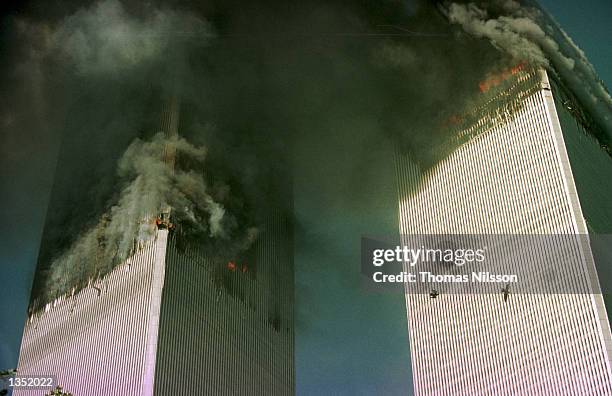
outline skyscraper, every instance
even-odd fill
[[[404,235],[427,234],[478,234],[523,235],[536,234],[585,235],[612,214],[611,206],[598,198],[606,189],[601,183],[606,172],[611,176],[610,158],[594,139],[581,131],[587,127],[577,114],[572,114],[571,102],[561,87],[550,81],[546,72],[520,66],[480,85],[486,101],[461,122],[456,122],[456,148],[432,168],[422,169],[406,155],[397,155],[397,170],[400,194],[399,211],[400,233]],[[514,294],[507,303],[499,295],[481,294],[442,294],[434,299],[425,294],[407,293],[406,297],[415,393],[419,395],[466,394],[612,394],[612,373],[610,363],[612,341],[608,319],[601,293],[592,292],[556,294]],[[583,258],[557,271],[576,270],[575,282],[596,285],[598,280],[590,249],[586,247],[571,246]],[[590,163],[608,164],[598,169],[600,182],[582,183],[575,181],[575,175],[587,176]]]
[[[172,209],[164,206],[150,218],[157,224],[154,236],[136,248],[130,257],[101,278],[92,280],[86,287],[51,301],[33,313],[25,326],[18,366],[19,375],[53,375],[64,389],[76,395],[155,395],[180,394],[292,394],[294,390],[293,253],[292,227],[287,209],[291,207],[291,185],[286,184],[286,206],[271,209],[259,236],[247,252],[229,261],[218,259],[224,254],[214,254],[198,244],[183,243],[180,232],[174,230]],[[179,105],[175,97],[164,109],[161,128],[169,138],[178,135]],[[174,167],[177,160],[176,149],[168,143],[161,154],[167,166]],[[44,394],[37,392],[16,390],[15,394]]]

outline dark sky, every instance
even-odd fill
[[[301,394],[311,394],[322,388],[336,394],[406,394],[410,388],[409,364],[404,302],[399,295],[366,295],[359,287],[359,239],[362,234],[388,234],[398,230],[394,212],[396,207],[392,163],[379,160],[390,148],[377,139],[372,116],[354,117],[350,110],[337,107],[330,115],[335,121],[321,125],[309,122],[295,129],[316,127],[317,133],[299,135],[298,149],[295,153],[295,204],[298,223],[296,261],[297,302],[300,310],[296,346],[296,360],[298,387]],[[11,86],[29,94],[3,95],[0,104],[0,151],[0,205],[2,209],[0,227],[0,268],[4,282],[0,292],[0,369],[15,367],[21,334],[57,159],[61,132],[46,125],[58,123],[56,112],[46,110],[52,103],[32,101],[24,103],[22,97],[37,98],[37,74],[18,72],[20,65],[6,62],[16,50],[7,44],[13,37],[2,22],[2,73]],[[607,86],[612,85],[612,48],[608,44],[611,34],[612,4],[604,0],[591,1],[588,6],[574,1],[541,0],[543,5],[587,54]],[[357,156],[373,165],[354,168],[353,158]],[[330,99],[327,93],[321,92],[322,98]],[[16,5],[11,12],[20,11]]]

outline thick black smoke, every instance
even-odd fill
[[[526,61],[535,66],[545,68],[578,100],[577,104],[585,109],[587,121],[586,129],[593,133],[607,151],[612,155],[611,147],[612,139],[612,98],[584,53],[549,15],[545,12],[532,0],[517,1],[513,0],[498,0],[496,1],[446,2],[442,8],[451,23],[459,25],[469,34],[475,37],[486,39],[503,53],[509,56],[517,62]]]
[[[161,202],[182,199],[173,205],[183,219],[198,218],[185,226],[202,238],[227,239],[242,247],[251,227],[259,227],[270,207],[290,207],[291,196],[281,181],[291,175],[296,146],[320,134],[355,135],[348,144],[365,144],[357,152],[369,153],[372,145],[390,144],[400,153],[409,153],[423,170],[434,166],[457,146],[447,123],[483,101],[478,84],[490,74],[515,65],[523,50],[512,51],[505,41],[494,40],[478,27],[481,20],[500,18],[479,6],[436,2],[354,1],[256,2],[204,1],[141,2],[106,0],[82,4],[67,2],[61,10],[46,2],[32,2],[29,13],[10,19],[16,49],[15,62],[32,78],[37,100],[45,103],[50,114],[48,128],[63,132],[63,143],[39,261],[40,275],[35,282],[34,295],[51,295],[84,275],[65,275],[73,266],[54,272],[52,263],[73,263],[72,256],[86,257],[79,241],[96,239],[90,234],[109,224],[128,229],[126,241],[105,242],[105,246],[120,245],[118,259],[130,253],[132,236],[147,235],[136,220],[143,210],[130,212],[126,224],[114,219],[136,180],[148,172],[147,166],[133,167],[129,176],[117,174],[116,168],[125,169],[126,157],[147,159],[161,141],[157,135],[163,99],[176,94],[182,103],[179,133],[185,140],[185,147],[206,147],[206,160],[187,165],[183,181],[166,175],[160,182],[138,188],[137,195],[148,189],[166,188],[147,204],[147,212]],[[343,165],[355,170],[349,187],[359,192],[360,179],[371,158],[361,157],[343,158]],[[518,25],[505,18],[502,33],[522,26],[534,37],[540,37],[526,18]],[[546,65],[532,45],[528,61]],[[189,195],[180,183],[195,183]],[[542,48],[556,48],[547,41],[535,42]],[[217,219],[229,219],[225,227],[216,228]],[[540,51],[554,65],[551,53]],[[48,17],[36,16],[40,7]],[[506,11],[518,18],[519,11]],[[85,270],[86,278],[96,271]]]
[[[171,209],[171,223],[163,225],[171,228],[184,237],[194,239],[230,257],[248,249],[256,237],[257,229],[248,223],[249,219],[239,217],[243,209],[237,210],[229,196],[232,192],[230,186],[220,183],[209,186],[206,180],[206,150],[202,147],[196,147],[181,138],[169,138],[158,132],[150,141],[134,140],[119,161],[120,191],[118,199],[100,219],[97,224],[80,235],[69,248],[52,262],[44,290],[43,300],[47,301],[74,288],[79,288],[107,273],[154,239],[160,214],[166,208]],[[181,159],[180,163],[190,163],[189,170],[179,165],[171,166],[163,160],[163,153],[170,146]]]

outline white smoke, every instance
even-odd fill
[[[129,16],[118,0],[106,0],[96,4],[93,8],[80,11],[65,20],[61,27],[55,33],[53,39],[55,45],[63,54],[71,59],[82,73],[97,73],[120,72],[124,69],[159,58],[169,49],[170,44],[175,45],[180,35],[206,37],[210,34],[206,23],[193,15],[172,10],[164,11],[156,10],[140,19]]]
[[[149,9],[142,7],[142,15],[138,17],[128,13],[119,0],[105,0],[94,3],[90,8],[84,8],[69,16],[56,25],[36,23],[26,20],[18,20],[17,25],[22,34],[30,38],[28,42],[33,43],[31,57],[39,61],[44,61],[49,57],[59,59],[65,65],[72,65],[78,75],[118,75],[138,66],[174,57],[170,51],[177,50],[184,41],[206,43],[212,36],[212,30],[207,22],[194,14],[170,9]]]
[[[182,138],[167,138],[161,132],[148,141],[137,139],[130,145],[118,163],[118,173],[125,183],[116,202],[102,217],[99,222],[81,235],[66,252],[52,262],[46,290],[49,298],[68,292],[70,288],[83,285],[89,280],[98,278],[126,259],[155,236],[157,228],[154,222],[164,208],[171,207],[171,221],[189,229],[205,239],[218,239],[232,245],[228,250],[240,251],[249,247],[256,235],[254,229],[239,223],[216,198],[205,182],[204,171],[206,152],[205,147],[195,147]],[[174,147],[178,156],[195,164],[195,169],[186,170],[170,166],[163,161],[164,147]]]
[[[484,1],[465,4],[449,3],[444,9],[451,23],[458,24],[470,35],[487,39],[496,47],[518,61],[527,61],[535,65],[544,67],[556,75],[568,86],[599,124],[606,130],[608,137],[612,137],[612,98],[585,55],[551,17],[535,5],[527,5],[511,0]]]

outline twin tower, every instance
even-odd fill
[[[172,227],[172,214],[170,208],[160,208],[155,235],[124,262],[74,295],[53,301],[31,316],[25,327],[18,365],[19,375],[53,375],[60,386],[75,395],[215,395],[238,394],[282,395],[294,393],[294,321],[293,226],[284,210],[272,208],[255,243],[247,253],[249,267],[237,260],[229,262],[214,258],[198,245],[182,246]],[[180,102],[173,97],[163,109],[161,128],[169,138],[178,135]],[[169,143],[161,154],[167,166],[175,167],[177,153]],[[44,391],[14,391],[15,395],[43,395]]]
[[[238,394],[279,395],[295,393],[293,227],[286,213],[272,210],[249,254],[257,271],[242,271],[239,263],[218,262],[197,245],[179,249],[171,227],[158,227],[154,239],[100,280],[70,297],[55,300],[29,319],[24,331],[18,369],[20,375],[53,373],[61,386],[77,395],[215,395]],[[612,231],[612,208],[609,185],[612,175],[612,160],[592,136],[586,134],[569,96],[542,71],[524,68],[508,77],[502,88],[483,93],[487,100],[455,128],[459,142],[449,155],[425,169],[403,153],[395,157],[399,190],[399,222],[401,235],[449,234],[454,235],[584,235]],[[572,282],[586,285],[581,293],[512,294],[508,300],[484,294],[442,294],[433,300],[428,294],[405,293],[415,394],[421,395],[527,394],[532,395],[581,394],[612,395],[612,337],[593,255],[589,244],[569,244],[561,249],[576,260],[559,264],[558,273],[573,273]],[[169,136],[178,133],[178,102],[167,105],[162,127]],[[163,155],[169,167],[174,165],[175,154],[170,146]]]

